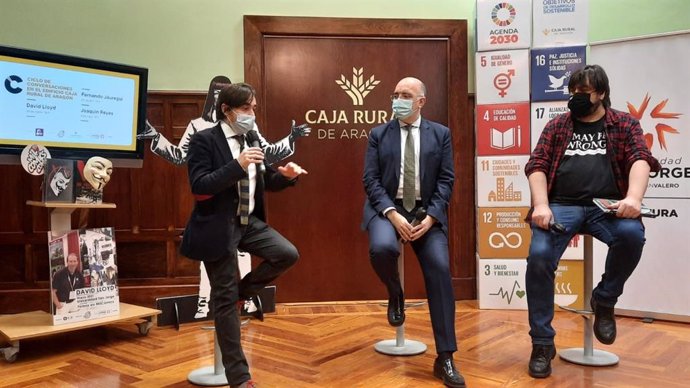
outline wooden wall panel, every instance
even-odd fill
[[[121,301],[154,307],[156,297],[195,294],[198,289],[199,263],[180,256],[177,252],[182,231],[193,206],[185,166],[177,167],[162,161],[148,150],[148,141],[143,169],[117,169],[104,194],[105,201],[116,203],[118,208],[73,212],[72,225],[90,227],[115,226],[120,272],[120,295]],[[49,210],[25,206],[26,200],[40,200],[41,178],[29,176],[17,165],[1,165],[0,173],[0,216],[3,220],[0,224],[0,315],[35,310],[47,310],[49,306],[49,286],[47,240],[46,232],[49,227]],[[337,283],[347,290],[349,299],[367,299],[374,291],[379,298],[383,292],[370,269],[354,274],[348,270],[352,262],[345,260],[335,261],[335,255],[325,253],[303,261],[296,268],[289,272],[279,285],[278,300],[288,301],[288,287],[303,285],[310,288],[315,279],[332,279],[334,268],[341,271]],[[206,93],[151,92],[148,99],[148,117],[153,125],[176,144],[190,119],[196,118],[203,106]],[[317,179],[310,175],[300,185],[285,193],[270,194],[271,207],[284,203],[300,207],[288,194],[311,192],[317,193],[324,187],[316,185]],[[297,245],[302,252],[317,252],[333,241],[303,237]],[[474,269],[463,266],[454,269],[454,282],[474,280]],[[275,141],[287,134],[287,122],[268,130],[268,136]],[[322,223],[302,223],[299,230],[304,236],[316,235]],[[355,214],[340,213],[332,222],[351,224],[360,217],[359,208]],[[411,283],[419,275],[418,264],[411,253],[407,264]],[[303,300],[328,300],[326,293],[314,288],[313,294],[303,296]],[[298,143],[297,162],[309,148],[311,139],[303,139]],[[311,272],[300,272],[299,268],[308,266],[308,260],[318,260],[328,265],[315,266]],[[351,198],[345,194],[332,193],[334,206]],[[354,227],[347,238],[361,240],[367,237]],[[337,243],[337,250],[350,253],[353,248],[347,244]],[[353,172],[349,179],[358,179],[359,172]],[[460,223],[453,222],[454,231],[460,230]],[[465,122],[472,123],[470,108]],[[167,187],[172,191],[166,192],[155,187]],[[360,252],[356,258],[361,261],[365,254]],[[369,284],[362,288],[362,278]],[[366,267],[367,262],[357,264]],[[344,162],[348,155],[342,155]]]
[[[369,263],[367,234],[360,230],[364,192],[362,182],[363,162],[369,129],[390,119],[390,95],[398,81],[405,76],[414,76],[426,82],[428,100],[422,115],[451,127],[456,181],[450,208],[450,236],[451,269],[457,297],[463,299],[475,297],[474,174],[474,132],[467,92],[467,26],[464,20],[405,20],[245,16],[245,79],[257,89],[259,105],[257,120],[267,138],[275,140],[283,136],[290,119],[312,123],[312,136],[298,142],[294,160],[311,172],[293,188],[267,196],[269,223],[295,244],[301,253],[300,262],[277,282],[279,300],[334,300],[383,298],[386,294]],[[407,247],[406,274],[406,294],[410,297],[423,297],[425,293],[421,272],[412,251]],[[363,100],[352,100],[338,83],[338,79],[358,84],[372,81]]]
[[[10,244],[3,246],[1,262],[2,269],[0,272],[0,283],[22,283],[26,280],[25,273],[25,265],[24,244]]]

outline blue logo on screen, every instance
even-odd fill
[[[35,131],[35,136],[39,137],[40,136],[44,136],[44,129],[40,128],[36,128]]]
[[[13,87],[12,83],[14,82],[18,84],[23,82],[23,81],[19,76],[15,75],[10,75],[5,81],[5,87],[7,91],[13,94],[17,94],[24,90],[20,87]]]

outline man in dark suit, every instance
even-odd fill
[[[452,355],[457,349],[455,330],[455,303],[449,267],[447,209],[454,181],[453,155],[449,128],[421,118],[421,110],[426,102],[426,88],[419,79],[408,77],[398,83],[392,96],[392,106],[395,119],[372,130],[369,136],[363,181],[367,197],[364,207],[363,227],[369,233],[371,262],[377,274],[389,291],[388,320],[391,325],[400,326],[404,321],[404,298],[397,268],[397,260],[400,253],[398,239],[409,241],[418,257],[424,276],[433,330],[438,356],[434,364],[434,375],[451,387],[465,387],[464,379],[454,366]],[[411,225],[414,215],[420,207],[426,209],[426,217],[416,226]]]
[[[214,310],[216,332],[227,378],[231,387],[253,387],[247,362],[241,347],[238,305],[240,301],[255,297],[257,293],[295,263],[299,253],[290,242],[265,223],[263,190],[280,190],[294,184],[298,176],[308,173],[295,163],[288,163],[277,171],[266,165],[264,174],[259,171],[257,164],[263,164],[264,155],[260,147],[250,147],[245,140],[245,135],[254,128],[255,91],[249,84],[239,83],[223,87],[216,105],[217,114],[222,120],[211,129],[199,132],[192,138],[189,149],[188,168],[191,189],[197,201],[184,233],[180,253],[192,259],[204,261],[211,286],[211,303]],[[238,282],[237,248],[264,259],[261,264]]]

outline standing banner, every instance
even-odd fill
[[[687,278],[690,273],[690,245],[687,235],[687,226],[690,222],[690,103],[690,78],[688,74],[690,67],[690,30],[680,32],[606,42],[592,43],[589,62],[601,65],[607,72],[610,81],[612,108],[628,112],[640,121],[648,145],[663,167],[659,173],[651,173],[644,204],[655,209],[659,217],[652,220],[645,219],[646,233],[646,243],[640,263],[625,287],[625,291],[616,307],[641,316],[665,316],[670,319],[690,321],[690,283]],[[606,250],[604,244],[595,244],[595,270],[597,275],[602,273]]]
[[[515,0],[507,1],[485,0],[477,0],[476,36],[477,42],[477,51],[499,50],[523,48],[529,48],[531,40],[531,13],[530,0]]]
[[[531,148],[530,125],[530,87],[529,48],[531,41],[531,0],[495,1],[477,0],[476,34],[477,40],[476,67],[476,126],[477,232],[477,264],[478,296],[480,308],[526,309],[525,271],[527,254],[531,236],[529,225],[524,221],[529,205],[529,187],[523,171]]]
[[[533,35],[532,48],[542,47],[562,46],[586,44],[588,40],[588,16],[589,0],[535,0],[533,3]]]

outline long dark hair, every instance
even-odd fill
[[[202,118],[206,121],[210,122],[214,122],[212,114],[215,108],[216,99],[215,95],[217,91],[219,91],[224,87],[232,83],[228,77],[219,75],[213,78],[210,83],[209,88],[204,105],[202,113]],[[222,116],[217,116],[217,118],[222,118]]]

